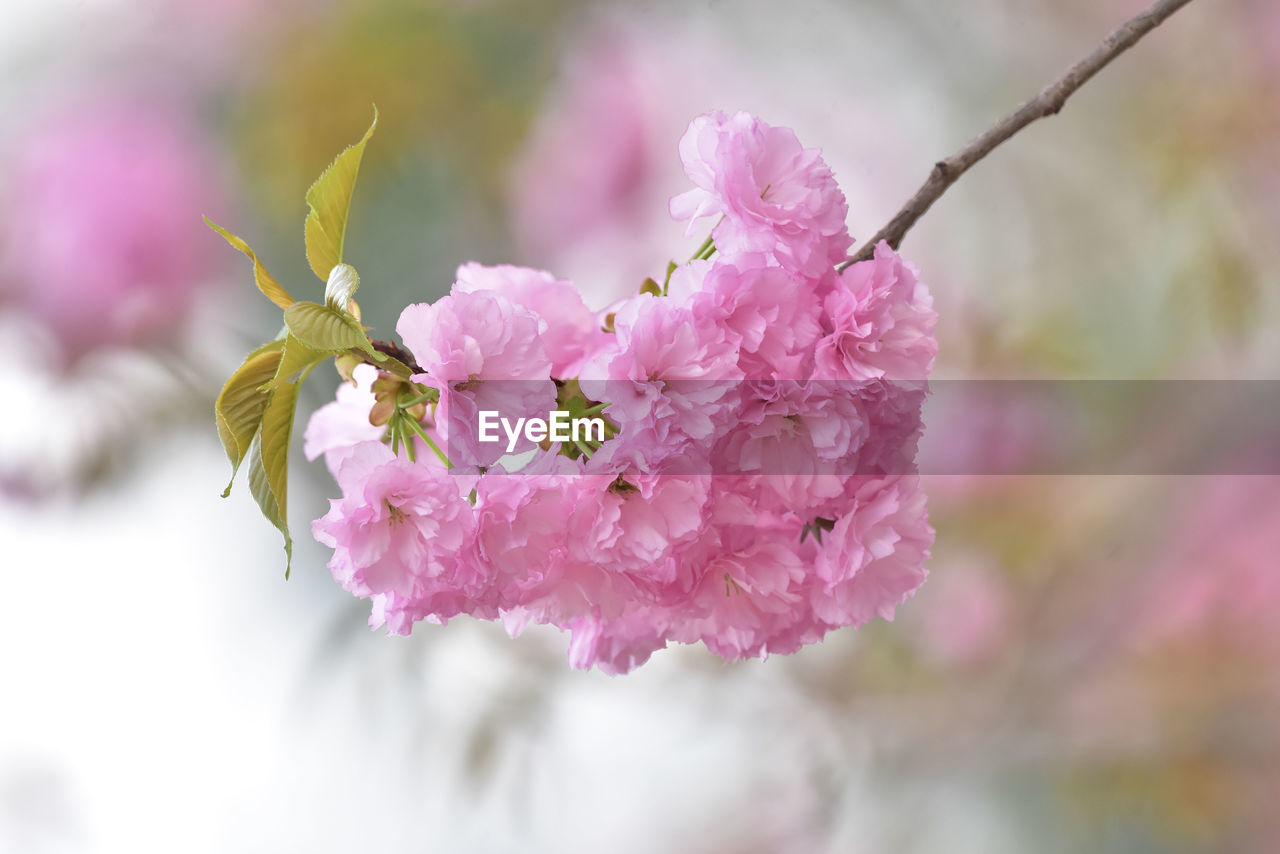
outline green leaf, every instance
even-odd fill
[[[327,282],[331,270],[343,261],[343,249],[349,209],[365,145],[371,137],[377,124],[378,114],[375,106],[373,122],[360,141],[344,150],[322,174],[307,192],[306,199],[310,209],[305,224],[306,255],[311,268],[321,280]]]
[[[260,262],[255,253],[244,240],[229,232],[211,221],[208,217],[204,217],[205,223],[219,234],[233,247],[244,254],[252,261],[255,281],[259,290],[273,303],[282,309],[286,309],[295,302],[291,296],[271,275]]]
[[[269,341],[252,351],[246,356],[246,360],[259,354],[271,351],[279,351],[284,346],[287,333],[287,327],[282,327],[274,340]]]
[[[263,413],[260,430],[254,442],[250,460],[249,480],[250,490],[264,515],[283,535],[286,555],[286,579],[291,568],[292,542],[287,520],[287,493],[288,455],[300,383],[287,382],[281,384],[271,391]]]
[[[371,352],[373,348],[359,322],[347,312],[325,305],[309,302],[297,302],[284,311],[284,318],[289,332],[303,343],[316,350],[323,351],[341,351],[355,348]]]
[[[233,468],[231,477],[222,495],[227,497],[239,466],[248,453],[253,439],[258,430],[270,394],[260,388],[275,376],[282,359],[283,340],[269,344],[251,353],[225,384],[216,401],[215,410],[218,433]]]
[[[273,378],[263,385],[268,390],[287,382],[293,382],[299,373],[308,370],[333,355],[335,351],[318,350],[309,346],[293,335],[288,335],[285,339],[283,351],[278,368]]]

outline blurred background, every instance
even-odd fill
[[[284,582],[278,538],[243,487],[219,500],[228,470],[212,425],[212,398],[245,351],[276,334],[278,314],[253,288],[248,264],[199,221],[206,213],[246,239],[295,296],[320,295],[302,254],[303,193],[332,157],[382,112],[355,194],[347,257],[362,273],[364,321],[389,338],[401,307],[443,295],[462,261],[540,265],[577,281],[595,307],[627,293],[698,243],[666,216],[666,198],[685,187],[675,145],[691,117],[709,109],[747,109],[822,148],[848,196],[855,237],[873,234],[944,157],[1045,83],[1143,5],[1142,0],[807,3],[434,0],[10,0],[0,5],[0,642],[0,852],[552,851],[683,852],[1273,852],[1280,832],[1280,478],[1272,476],[933,476],[926,479],[937,537],[929,581],[893,622],[839,632],[794,656],[728,666],[701,648],[670,649],[626,678],[570,671],[554,629],[509,640],[500,627],[464,620],[393,639],[366,629],[367,609],[333,583],[306,528],[336,492],[322,466],[294,459],[290,516],[299,539],[292,580]],[[1280,11],[1276,0],[1198,0],[1078,92],[1059,117],[1034,125],[964,176],[902,244],[933,290],[940,318],[937,378],[1276,379],[1280,353]],[[1017,449],[1038,431],[1034,416],[977,408],[947,422],[957,440]],[[301,417],[330,398],[339,378],[323,370],[307,386]]]

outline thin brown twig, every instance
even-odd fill
[[[1115,30],[1093,51],[1070,68],[1037,95],[1007,115],[956,154],[935,164],[927,180],[887,225],[861,247],[856,254],[837,268],[842,270],[850,264],[871,258],[876,245],[883,239],[896,249],[909,229],[962,174],[1001,144],[1032,122],[1058,113],[1071,95],[1099,71],[1191,0],[1157,0],[1153,5]]]

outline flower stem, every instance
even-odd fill
[[[713,237],[709,235],[704,242],[695,253],[690,260],[704,260],[710,258],[716,250]]]
[[[406,409],[429,400],[438,398],[438,392],[434,389],[428,389],[426,392],[411,399],[397,402],[399,406]]]
[[[411,428],[425,443],[447,469],[452,469],[454,466],[448,458],[440,449],[422,427],[420,423],[415,419],[409,417],[405,419]]]
[[[398,415],[392,418],[389,425],[389,430],[393,455],[398,457],[401,438],[400,423],[400,419]]]

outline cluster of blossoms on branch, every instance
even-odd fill
[[[544,271],[464,264],[450,293],[434,303],[408,306],[396,326],[412,376],[402,377],[359,358],[339,362],[351,382],[313,416],[304,436],[308,458],[324,457],[343,492],[312,532],[334,551],[329,567],[344,589],[372,600],[372,624],[406,635],[417,620],[442,622],[461,614],[502,621],[513,634],[532,621],[570,630],[570,662],[614,673],[631,670],[669,642],[703,643],[727,660],[791,652],[837,628],[886,617],[923,582],[932,533],[912,463],[920,428],[920,387],[936,356],[932,301],[911,267],[883,244],[872,259],[836,271],[850,249],[846,201],[818,150],[802,148],[794,133],[749,116],[714,113],[695,119],[679,146],[693,189],[671,200],[671,214],[694,228],[714,217],[712,236],[694,258],[601,313],[588,309],[575,286]],[[478,426],[484,412],[511,420],[557,411],[604,422],[603,435],[483,442]]]
[[[624,673],[670,642],[702,643],[729,660],[795,650],[837,628],[886,617],[923,582],[932,533],[914,468],[923,386],[936,356],[935,317],[928,292],[891,247],[963,172],[1030,122],[1055,114],[1076,89],[1189,0],[1157,0],[1047,87],[933,170],[925,183],[881,232],[851,258],[845,201],[820,153],[746,113],[695,118],[679,147],[693,189],[670,200],[670,213],[696,233],[698,222],[715,217],[711,235],[694,257],[600,314],[589,311],[572,285],[536,269],[463,265],[451,293],[434,304],[407,307],[397,327],[407,349],[369,340],[352,297],[360,279],[342,259],[351,196],[369,132],[335,160],[308,192],[307,262],[327,287],[324,304],[296,300],[269,274],[243,239],[212,226],[251,260],[258,289],[285,312],[282,336],[251,352],[221,391],[216,408],[219,435],[235,470],[248,460],[250,491],[293,553],[287,515],[287,460],[299,385],[315,366],[333,356],[350,382],[313,420],[305,436],[310,457],[324,455],[343,492],[312,532],[335,551],[329,568],[346,589],[373,602],[372,623],[406,634],[417,620],[445,621],[460,614],[503,621],[513,633],[533,620],[570,630],[572,664]],[[484,424],[516,417],[507,448],[485,441]],[[596,432],[556,434],[557,415],[600,425]]]

